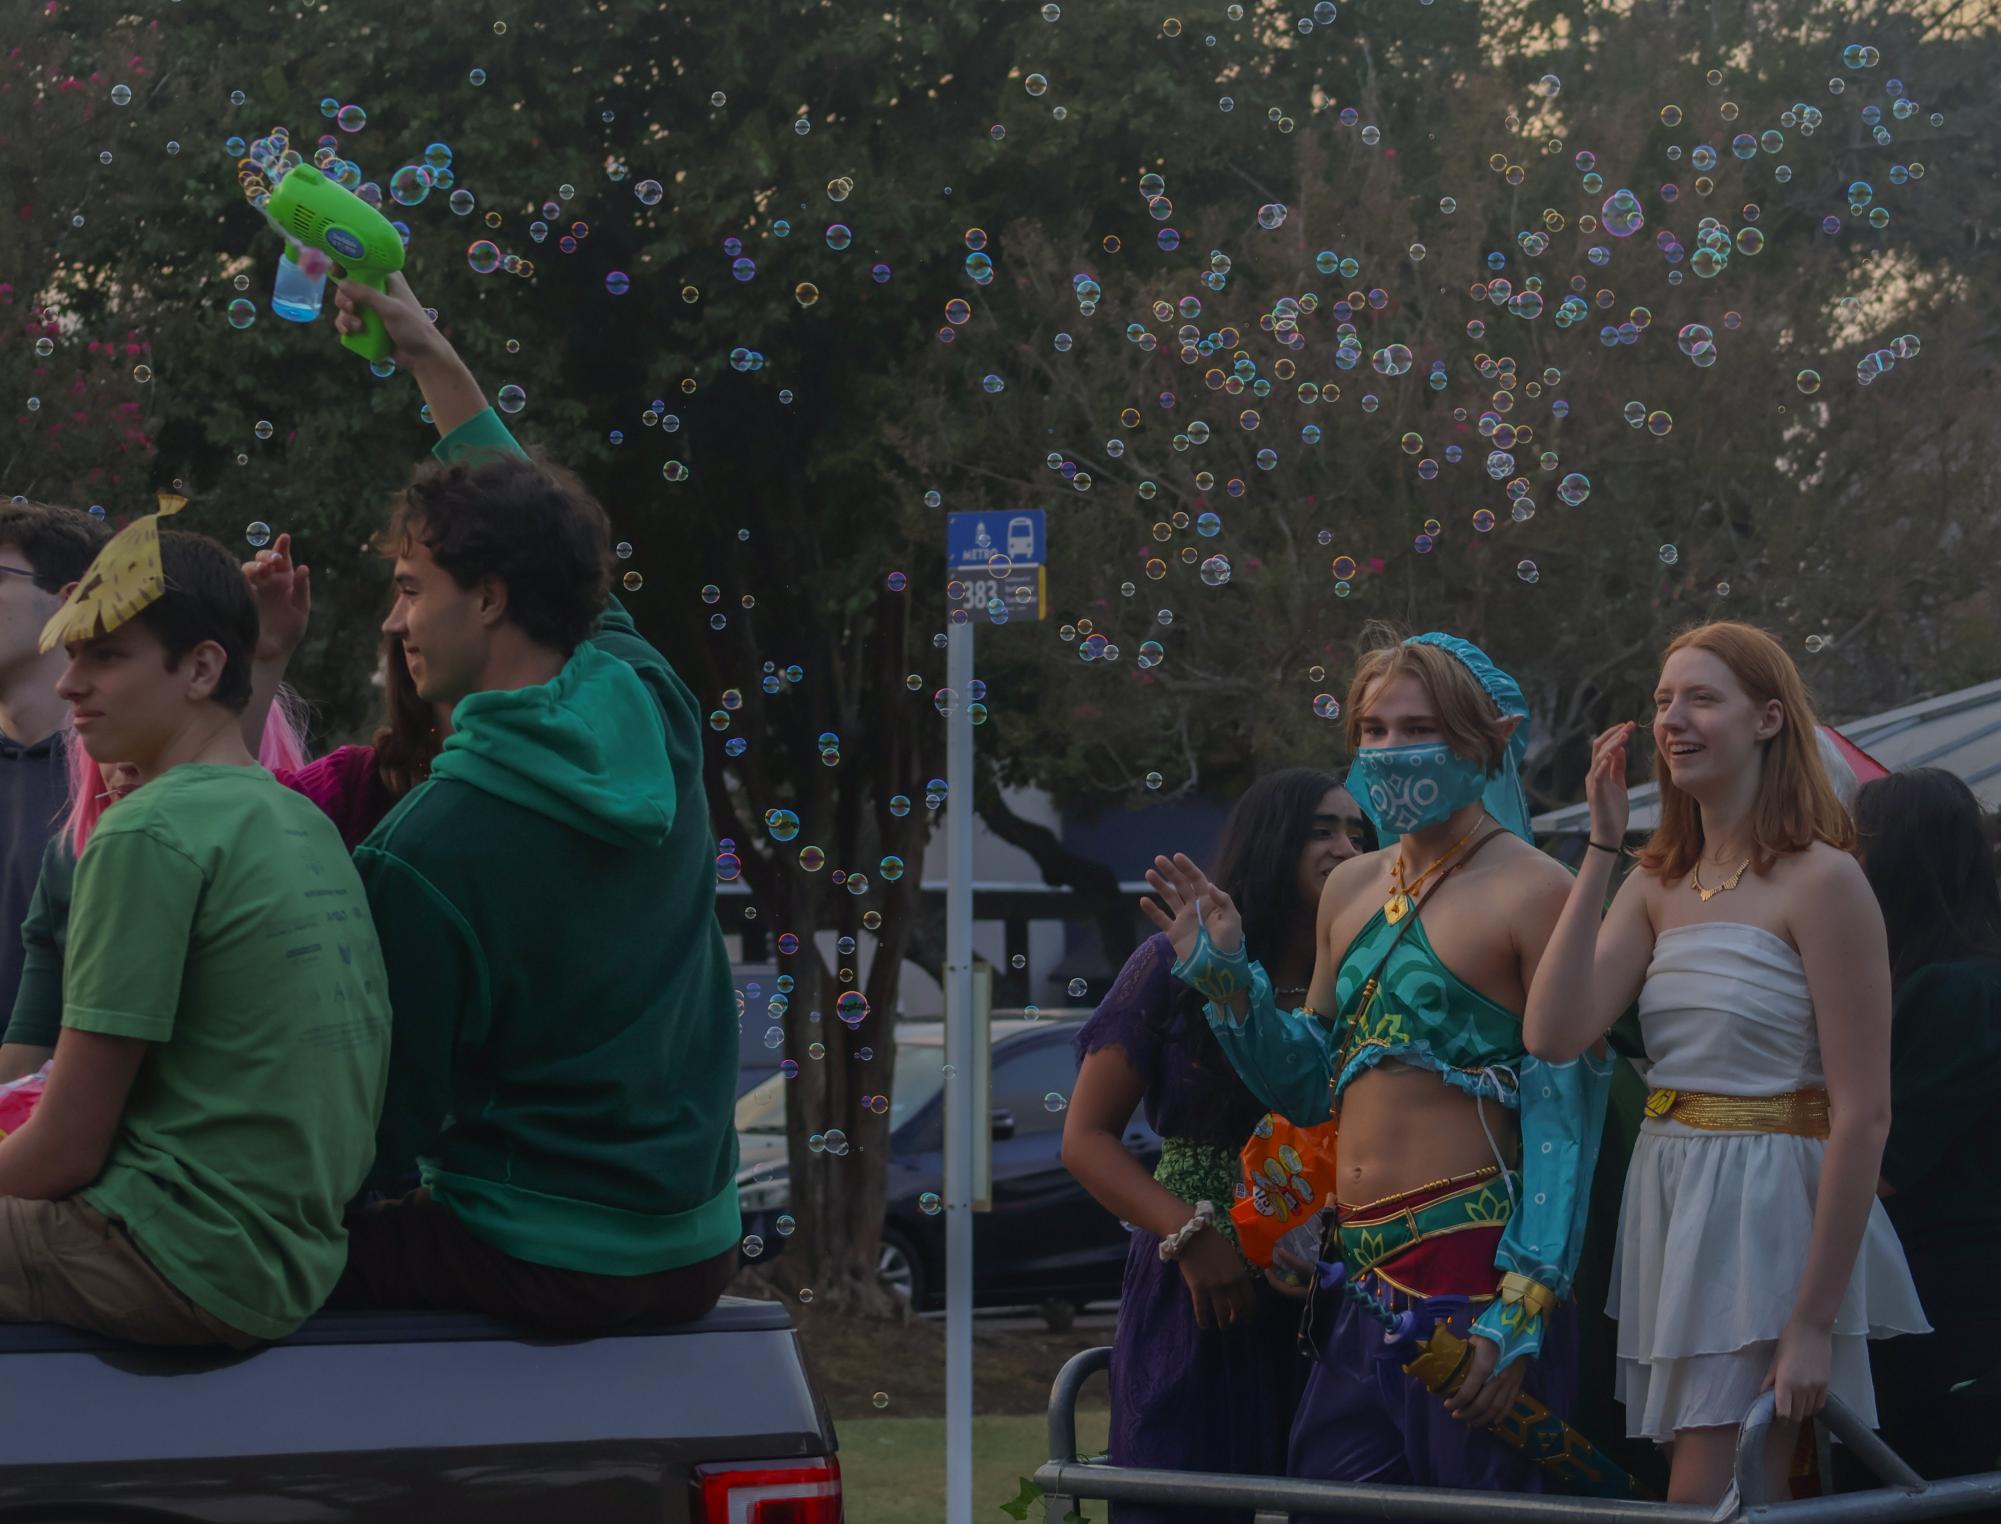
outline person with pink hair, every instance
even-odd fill
[[[284,671],[304,634],[310,612],[310,568],[292,560],[290,535],[283,535],[242,567],[258,607],[260,634],[253,662],[252,701],[244,722],[245,741],[277,780],[311,800],[334,822],[350,852],[408,789],[425,777],[448,723],[416,698],[399,646],[389,643],[384,649],[384,682],[389,716],[370,744],[342,746],[315,761],[307,759],[305,704],[281,683]],[[0,1045],[0,1084],[32,1073],[51,1058],[59,1029],[71,883],[78,860],[107,809],[137,785],[126,766],[99,763],[79,744],[66,747],[70,806],[44,851],[35,890],[21,928],[23,965],[19,988]]]

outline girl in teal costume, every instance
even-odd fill
[[[1324,1119],[1330,1099],[1341,1110],[1341,1250],[1351,1277],[1378,1300],[1400,1308],[1451,1297],[1475,1350],[1470,1375],[1448,1407],[1375,1359],[1381,1336],[1347,1299],[1316,1304],[1312,1328],[1321,1354],[1291,1440],[1294,1475],[1535,1491],[1544,1483],[1533,1463],[1479,1431],[1506,1412],[1525,1385],[1560,1412],[1573,1396],[1568,1296],[1610,1066],[1593,1057],[1554,1067],[1527,1058],[1517,1012],[1570,883],[1567,872],[1526,843],[1527,812],[1518,777],[1527,712],[1518,687],[1471,644],[1436,633],[1370,653],[1359,666],[1349,705],[1351,740],[1359,744],[1350,788],[1395,850],[1335,871],[1323,896],[1318,967],[1305,1008],[1279,1011],[1262,968],[1244,957],[1233,908],[1184,857],[1149,876],[1174,913],[1155,915],[1182,955],[1175,973],[1207,996],[1209,1023],[1247,1083],[1276,1109],[1304,1123]]]

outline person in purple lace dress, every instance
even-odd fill
[[[1062,1157],[1081,1185],[1132,1229],[1111,1364],[1110,1460],[1117,1465],[1247,1474],[1284,1474],[1288,1431],[1306,1366],[1296,1347],[1297,1303],[1283,1276],[1264,1277],[1239,1255],[1227,1214],[1239,1173],[1238,1152],[1264,1113],[1215,1043],[1193,993],[1169,977],[1174,955],[1165,934],[1142,942],[1075,1041],[1081,1065],[1066,1117]],[[1260,778],[1240,799],[1223,828],[1216,877],[1243,909],[1247,942],[1290,995],[1301,999],[1313,968],[1316,915],[1321,886],[1336,864],[1366,849],[1368,827],[1355,803],[1331,774],[1299,767]],[[1114,1502],[1111,1524],[1247,1524],[1247,1513],[1177,1510]],[[1132,1113],[1143,1104],[1148,1122],[1165,1140],[1161,1164],[1151,1175],[1121,1142]],[[1190,1223],[1203,1199],[1215,1203],[1216,1222],[1187,1233],[1177,1260],[1162,1259],[1161,1243]]]

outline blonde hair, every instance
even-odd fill
[[[1854,824],[1836,795],[1822,757],[1817,719],[1809,692],[1796,667],[1778,640],[1760,628],[1735,621],[1715,621],[1686,629],[1667,646],[1662,662],[1683,650],[1702,650],[1721,660],[1755,705],[1778,701],[1785,718],[1779,732],[1764,743],[1759,792],[1750,814],[1752,866],[1757,874],[1765,874],[1780,856],[1803,851],[1819,840],[1847,851],[1855,842]],[[1675,784],[1667,767],[1657,760],[1655,770],[1659,796],[1659,822],[1637,860],[1644,869],[1669,882],[1685,877],[1698,863],[1704,846],[1698,803]]]
[[[1407,644],[1395,627],[1373,620],[1364,630],[1365,650],[1356,667],[1347,702],[1345,735],[1351,752],[1359,749],[1365,698],[1371,688],[1405,675],[1416,677],[1432,700],[1445,742],[1455,753],[1480,764],[1488,773],[1502,767],[1509,731],[1497,705],[1470,669],[1449,651],[1431,644]]]

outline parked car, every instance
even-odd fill
[[[787,1524],[839,1524],[843,1511],[834,1427],[806,1372],[785,1306],[726,1297],[709,1317],[690,1324],[579,1341],[525,1340],[478,1314],[322,1312],[290,1338],[249,1351],[148,1349],[48,1325],[0,1325],[0,1370],[9,1397],[0,1458],[0,1520],[181,1524],[452,1524],[541,1524],[556,1518],[607,1524],[729,1524],[766,1516],[776,1500]]]
[[[996,1020],[992,1024],[992,1210],[974,1214],[974,1305],[995,1306],[1067,1301],[1079,1306],[1118,1297],[1128,1234],[1074,1179],[1061,1161],[1062,1110],[1046,1100],[1052,1094],[1067,1100],[1077,1075],[1072,1042],[1080,1020]],[[884,1283],[922,1311],[942,1305],[945,1262],[943,1214],[924,1211],[926,1195],[943,1196],[943,1024],[914,1022],[898,1024],[889,1116],[890,1154],[879,1268]],[[786,1246],[777,1221],[790,1204],[785,1131],[785,1078],[776,1074],[744,1094],[736,1106],[741,1158],[738,1185],[746,1233],[762,1239],[767,1260]],[[1157,1160],[1162,1140],[1135,1114],[1125,1134],[1126,1145],[1150,1169]]]

